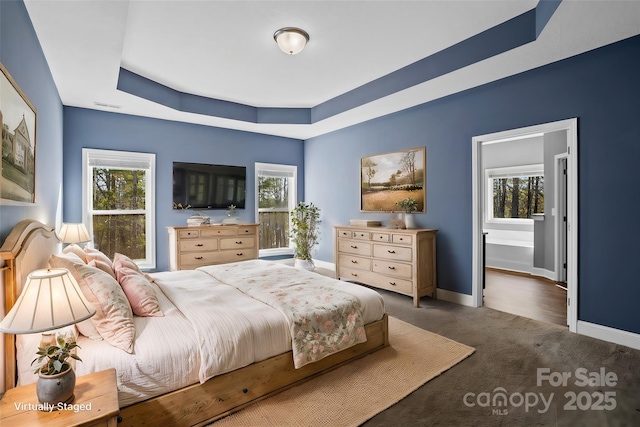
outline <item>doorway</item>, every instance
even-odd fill
[[[560,215],[561,210],[554,207],[553,216],[556,220],[547,227],[558,235],[564,225],[556,219],[566,217],[566,274],[567,294],[566,298],[567,314],[567,323],[571,331],[576,332],[577,322],[577,238],[578,233],[577,210],[577,118],[479,136],[472,137],[473,201],[473,263],[472,292],[473,304],[478,307],[483,306],[483,286],[485,249],[483,245],[483,227],[485,223],[486,202],[485,191],[485,171],[483,167],[483,146],[494,143],[527,138],[535,134],[548,134],[554,132],[562,132],[566,137],[566,152],[558,156],[562,158],[554,158],[554,171],[566,163],[567,170],[566,181],[566,215]],[[556,277],[551,278],[557,280],[557,276],[561,271],[560,266],[564,267],[565,262],[561,260],[564,249],[556,243],[554,248],[553,273]],[[559,189],[560,185],[554,185],[554,189]],[[556,190],[554,200],[560,192]]]

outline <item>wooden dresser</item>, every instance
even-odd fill
[[[258,224],[235,224],[231,225],[176,226],[168,226],[169,238],[169,267],[171,271],[177,270],[194,269],[200,266],[233,262],[258,258]]]
[[[375,227],[335,226],[335,252],[336,278],[343,278],[375,287],[393,291],[413,297],[414,306],[419,308],[419,299],[423,296],[435,297],[436,289],[436,229],[390,229]]]

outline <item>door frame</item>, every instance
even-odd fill
[[[566,169],[568,175],[568,167],[567,154],[563,153],[554,156],[554,170],[555,182],[554,203],[556,214],[554,220],[554,234],[557,238],[555,239],[554,250],[555,259],[554,268],[555,280],[566,282],[566,275],[562,271],[564,270],[563,263],[567,261],[564,256],[567,248],[567,236],[564,225],[563,216],[567,216],[567,201],[568,185],[565,187],[565,181],[568,177],[559,180],[560,173]],[[562,166],[563,161],[567,161],[566,167]]]
[[[484,174],[482,168],[481,147],[483,143],[506,139],[513,139],[536,133],[545,133],[566,130],[567,134],[567,166],[568,170],[567,183],[567,280],[567,310],[569,330],[573,332],[577,332],[578,293],[578,168],[577,118],[564,120],[472,137],[472,305],[480,308],[483,304],[482,298],[483,256],[482,234],[483,210]]]

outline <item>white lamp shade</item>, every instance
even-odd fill
[[[60,229],[59,234],[59,238],[63,243],[72,244],[92,241],[84,224],[82,223],[63,223]]]
[[[304,48],[309,39],[309,35],[303,30],[293,27],[286,27],[275,32],[274,38],[280,49],[287,54],[294,55],[300,53]]]
[[[78,284],[67,269],[51,269],[37,270],[28,275],[24,289],[15,304],[0,324],[0,331],[7,333],[20,334],[41,332],[68,326],[89,318],[94,315],[96,311],[83,294]]]

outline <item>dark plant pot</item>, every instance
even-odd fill
[[[39,373],[39,377],[36,386],[37,397],[40,403],[52,406],[56,406],[60,403],[68,403],[72,401],[74,397],[74,392],[76,381],[76,374],[70,366],[66,371],[52,375],[47,375]]]

